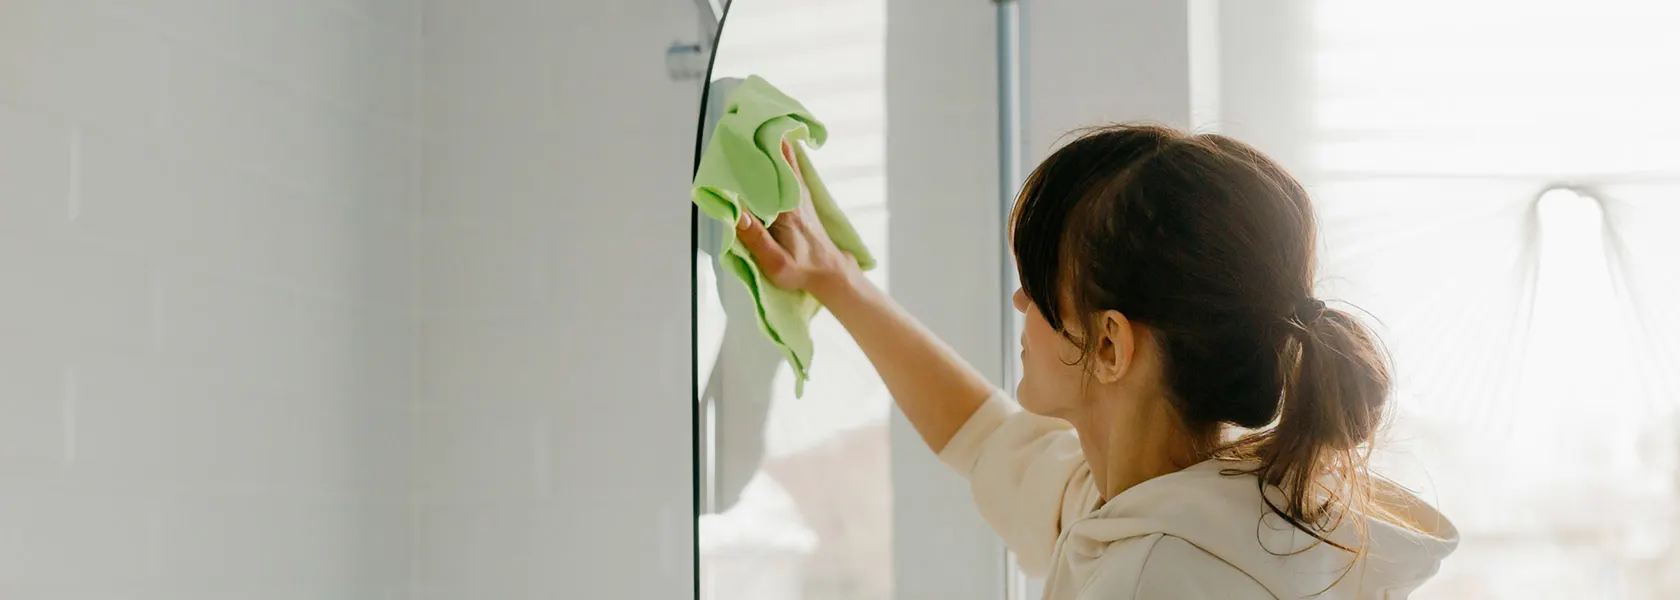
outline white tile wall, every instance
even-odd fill
[[[85,598],[268,598],[371,599],[408,597],[411,546],[410,405],[415,396],[414,239],[419,162],[420,3],[411,0],[0,0],[0,597],[23,600]]]
[[[0,193],[6,200],[0,207],[0,232],[26,231],[64,217],[67,211],[72,133],[69,127],[45,116],[23,112],[0,103],[0,164],[6,165],[6,176],[0,179]],[[6,33],[0,32],[0,40],[5,40]],[[0,50],[1,57],[11,50]]]
[[[521,0],[0,0],[0,598],[85,599],[681,598],[691,588],[687,183],[698,87],[665,76],[664,47],[695,35],[693,6],[680,0],[567,3]]]

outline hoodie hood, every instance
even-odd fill
[[[1381,599],[1411,591],[1436,573],[1442,560],[1456,548],[1459,533],[1443,515],[1404,489],[1385,481],[1379,483],[1371,501],[1415,529],[1364,515],[1350,514],[1326,537],[1346,547],[1358,548],[1359,533],[1355,519],[1362,519],[1366,530],[1366,554],[1354,565],[1355,554],[1321,542],[1268,510],[1254,475],[1225,475],[1230,469],[1250,470],[1254,463],[1210,460],[1181,471],[1146,481],[1114,497],[1089,516],[1067,526],[1063,557],[1072,572],[1090,572],[1109,545],[1119,541],[1158,533],[1178,537],[1242,571],[1280,600],[1314,597],[1329,599]]]

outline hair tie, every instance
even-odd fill
[[[1324,314],[1326,307],[1325,303],[1318,299],[1308,296],[1299,302],[1295,307],[1293,317],[1303,325],[1311,325],[1320,318]]]

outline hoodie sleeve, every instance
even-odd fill
[[[1017,556],[1023,570],[1033,576],[1045,575],[1063,522],[1082,516],[1096,506],[1098,496],[1077,437],[1066,422],[1026,413],[999,391],[975,412],[940,453],[941,460],[968,480],[981,515]]]

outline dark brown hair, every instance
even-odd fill
[[[1168,398],[1187,430],[1202,440],[1211,456],[1248,461],[1273,512],[1322,542],[1348,510],[1363,510],[1372,487],[1367,468],[1369,444],[1383,421],[1391,374],[1377,338],[1350,313],[1314,301],[1316,224],[1306,190],[1277,164],[1247,144],[1217,134],[1190,135],[1160,126],[1120,125],[1087,130],[1048,158],[1029,175],[1012,214],[1011,239],[1023,289],[1050,325],[1091,353],[1096,337],[1070,334],[1069,319],[1090,332],[1099,313],[1111,309],[1148,328],[1160,353]],[[1254,430],[1228,443],[1218,441],[1224,423]],[[1362,541],[1364,520],[1355,518]]]

